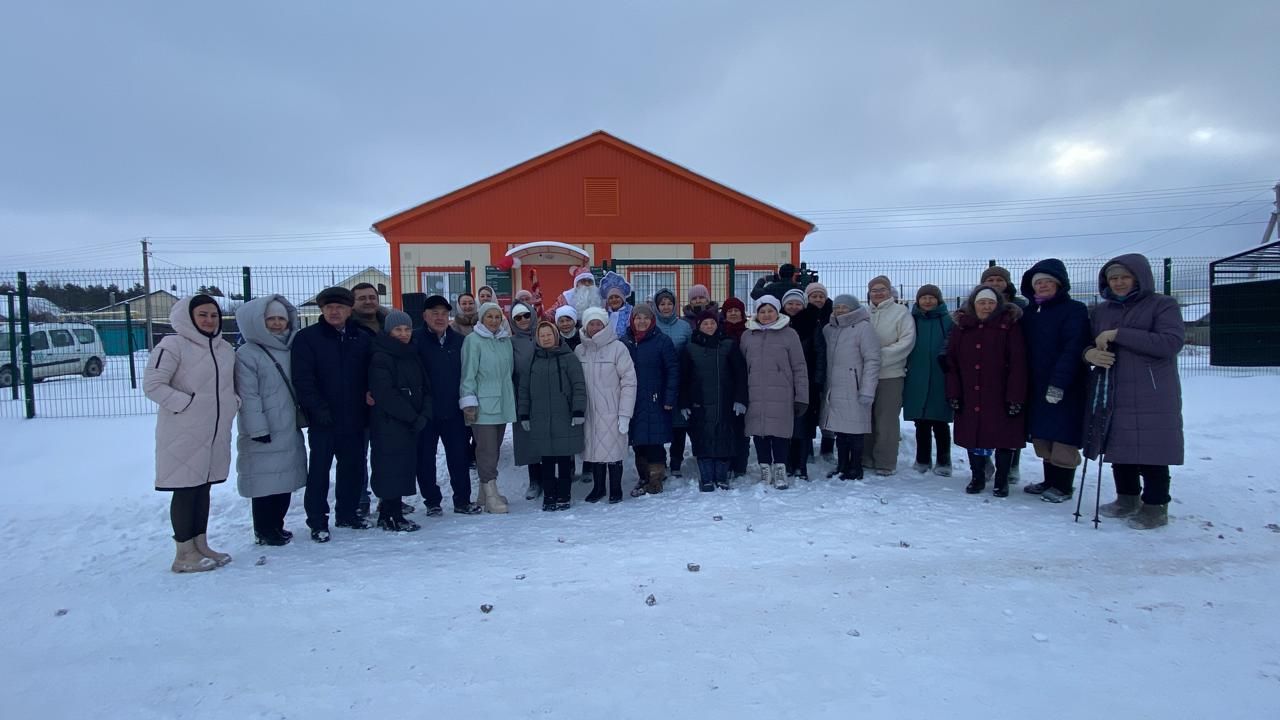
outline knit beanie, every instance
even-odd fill
[[[408,314],[400,310],[391,310],[386,316],[383,325],[384,331],[389,334],[395,327],[405,326],[412,329],[412,320]]]
[[[846,293],[835,296],[833,303],[834,306],[845,306],[855,310],[859,308],[862,304],[853,295]]]
[[[746,309],[744,302],[736,297],[730,297],[721,306],[722,311],[726,313],[731,309],[735,309],[744,314]]]
[[[631,315],[632,319],[639,315],[648,315],[651,319],[656,321],[656,312],[653,307],[648,304],[642,304],[635,305]]]
[[[817,290],[821,290],[825,294],[829,295],[826,287],[821,283],[816,281],[809,284],[805,289],[804,294],[806,298]]]
[[[928,295],[934,297],[940,304],[942,301],[942,297],[940,289],[936,285],[930,284],[926,284],[919,288],[916,294],[916,301],[918,302],[922,296]]]
[[[555,319],[557,322],[563,317],[569,317],[573,319],[576,324],[578,318],[577,313],[575,308],[566,304],[557,309],[555,313]]]
[[[707,286],[700,284],[695,284],[689,289],[688,296],[690,301],[700,297],[710,299],[710,295]]]
[[[696,317],[695,329],[700,330],[701,323],[708,319],[714,320],[719,325],[721,321],[718,312],[708,309],[700,312]]]
[[[783,306],[785,306],[787,302],[794,299],[805,305],[807,301],[804,292],[794,288],[787,291],[783,296],[781,300]]]
[[[994,265],[987,268],[981,275],[980,280],[980,284],[985,282],[990,276],[998,276],[1004,279],[1007,284],[1012,284],[1012,280],[1011,275],[1008,270],[998,265]]]
[[[761,306],[768,305],[773,307],[776,311],[780,311],[781,307],[781,304],[777,298],[771,295],[765,295],[757,299],[756,307],[757,312]]]
[[[1057,277],[1047,273],[1038,272],[1033,275],[1031,280],[1031,284],[1033,287],[1038,280],[1045,279],[1051,280],[1057,285],[1061,286],[1061,283]]]
[[[582,318],[582,324],[584,328],[591,322],[597,320],[608,325],[608,313],[602,308],[596,307],[592,307],[584,311]]]
[[[984,287],[975,294],[974,299],[975,305],[978,300],[988,298],[999,304],[1001,300],[997,293],[992,288]]]
[[[273,299],[266,305],[265,318],[268,319],[275,317],[283,318],[287,320],[289,316],[288,310],[284,304],[278,300]]]
[[[882,284],[892,292],[894,287],[888,276],[880,275],[869,281],[867,286],[868,290],[877,285]]]
[[[1132,273],[1127,267],[1120,263],[1115,262],[1107,266],[1104,275],[1108,280],[1117,275],[1132,275]]]

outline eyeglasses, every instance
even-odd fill
[[[527,319],[532,316],[528,313],[524,313],[513,316],[513,319],[518,320]]]

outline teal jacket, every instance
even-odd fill
[[[477,425],[500,425],[516,421],[516,404],[513,377],[514,360],[510,332],[504,324],[495,335],[478,322],[474,331],[464,339],[462,350],[462,367],[459,408],[478,407]]]
[[[916,343],[907,361],[903,401],[903,416],[905,420],[929,420],[952,423],[953,413],[947,401],[945,391],[945,374],[938,358],[945,354],[947,338],[954,324],[945,303],[940,304],[926,313],[917,305],[913,305],[912,314],[916,327]]]

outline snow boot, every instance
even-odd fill
[[[531,481],[524,496],[526,500],[533,500],[545,494],[540,482]]]
[[[324,528],[322,529],[312,529],[310,534],[313,541],[317,543],[327,543],[331,540],[331,535],[328,528]]]
[[[1143,507],[1141,502],[1140,495],[1131,495],[1117,494],[1115,501],[1099,506],[1098,511],[1101,516],[1111,518],[1127,518],[1136,515]]]
[[[291,541],[291,537],[287,537],[281,532],[277,530],[270,530],[261,532],[255,532],[255,541],[257,545],[270,546],[283,546],[287,544]]]
[[[609,491],[609,504],[615,504],[619,503],[623,500],[622,483],[622,462],[608,463]]]
[[[384,514],[380,512],[377,523],[377,527],[386,531],[395,532],[413,532],[420,529],[420,525],[403,517],[402,513],[390,513]]]
[[[480,482],[480,494],[484,511],[489,513],[498,514],[503,514],[508,512],[508,500],[499,493],[496,485],[496,481]]]
[[[773,463],[772,468],[773,487],[777,489],[788,489],[790,485],[787,474],[785,463]]]
[[[372,527],[363,517],[357,516],[352,518],[338,519],[335,523],[337,527],[361,530]]]
[[[759,463],[758,468],[760,475],[761,483],[767,486],[772,486],[772,480],[773,466],[768,463]]]
[[[648,494],[658,494],[662,493],[664,488],[663,484],[666,474],[666,467],[665,463],[651,463],[649,468],[648,480],[646,484],[645,489]]]
[[[646,494],[646,490],[650,465],[647,463],[643,463],[637,460],[637,472],[638,476],[637,483],[629,493],[631,497],[641,497]]]
[[[425,513],[426,517],[439,517],[443,515],[443,510],[441,506],[437,505],[427,505]]]
[[[228,564],[232,561],[232,557],[228,554],[215,551],[210,548],[207,543],[207,537],[204,533],[195,537],[193,541],[195,547],[201,555],[214,561],[219,568]]]
[[[455,514],[476,515],[483,513],[485,507],[479,502],[468,502],[464,505],[455,505],[453,511]],[[428,515],[431,516],[432,514],[429,510]]]
[[[1138,512],[1126,522],[1130,528],[1143,530],[1161,527],[1168,524],[1167,504],[1156,505],[1152,504],[1144,504]]]
[[[193,539],[183,542],[176,542],[176,551],[175,558],[171,566],[172,572],[177,573],[206,572],[216,569],[218,565],[214,560],[201,554],[196,548]]]
[[[606,494],[606,465],[602,464],[596,464],[592,466],[591,473],[592,479],[594,483],[593,489],[589,492],[585,499],[586,502],[595,503],[601,500]]]
[[[952,477],[952,466],[948,464],[939,464],[934,467],[932,471],[936,476],[943,477]]]
[[[927,473],[931,468],[930,463],[925,463],[915,462],[912,467],[918,473],[923,474]]]
[[[975,455],[970,455],[971,476],[971,480],[966,486],[964,491],[968,494],[976,494],[980,493],[985,489],[987,480],[989,476],[988,470],[993,464],[990,457]]]

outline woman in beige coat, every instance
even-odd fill
[[[231,562],[231,556],[209,549],[206,536],[210,506],[210,486],[228,479],[231,455],[231,425],[240,405],[234,388],[235,351],[221,336],[221,312],[214,299],[202,293],[174,303],[169,320],[176,333],[165,337],[153,350],[144,375],[144,395],[159,405],[155,435],[156,490],[172,492],[170,513],[177,550],[171,569],[175,572],[195,572],[211,570]]]

